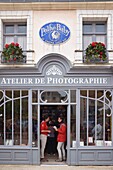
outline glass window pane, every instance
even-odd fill
[[[32,147],[37,147],[38,145],[38,106],[36,105],[37,106],[33,105],[32,108]]]
[[[26,50],[27,48],[27,37],[25,36],[18,36],[17,39],[17,41],[23,50]]]
[[[71,95],[71,102],[76,102],[76,91],[74,90],[72,90],[70,91]]]
[[[25,25],[18,25],[18,33],[26,33],[27,31],[27,26]]]
[[[4,42],[5,41],[4,43],[7,44],[11,44],[9,43],[14,42],[14,37],[12,36],[5,36]]]
[[[106,39],[105,35],[96,35],[96,42],[101,42],[105,44],[106,44]]]
[[[28,91],[26,90],[22,90],[22,96],[28,96]]]
[[[83,25],[83,32],[86,33],[92,32],[92,24],[85,24],[87,25]]]
[[[28,98],[26,97],[27,98],[23,98],[22,101],[22,145],[28,145]]]
[[[38,91],[37,90],[33,90],[32,93],[32,101],[33,103],[37,103],[38,101]]]
[[[5,28],[5,33],[14,33],[14,25],[6,25]]]
[[[93,40],[92,39],[92,35],[84,35],[84,40],[83,38],[84,43],[83,41],[84,45],[84,51],[88,46]]]
[[[112,127],[111,108],[111,91],[101,90],[85,90],[87,91],[81,90],[80,92],[81,96],[80,103],[80,141],[80,146],[85,146],[83,145],[92,146],[92,145],[99,146],[112,146],[112,138],[111,140],[112,135],[111,131]],[[81,141],[83,141],[85,142],[81,144]],[[88,112],[87,110],[88,108]]]
[[[80,107],[81,105],[80,110],[80,146],[84,146],[87,145],[87,99],[86,98],[82,98],[81,96],[80,101]]]
[[[96,24],[96,32],[106,32],[106,25],[104,24]]]
[[[4,143],[4,107],[3,104],[1,108],[0,106],[0,145],[3,145]],[[2,97],[1,94],[0,92],[0,97]]]
[[[70,139],[70,143],[71,147],[74,147],[72,148],[76,147],[76,105],[71,105],[71,130],[70,135],[71,133]]]
[[[14,145],[20,145],[20,91],[14,91]]]
[[[88,145],[94,145],[94,139],[92,135],[92,129],[94,128],[95,124],[95,91],[94,90],[90,90],[89,93],[89,102],[88,100],[89,104],[89,108],[88,106],[89,110],[88,121]]]
[[[5,128],[6,134],[6,138],[5,145],[13,145],[12,134],[12,101],[8,101],[5,106],[6,106],[5,110],[6,116],[6,130]]]

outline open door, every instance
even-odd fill
[[[67,159],[67,149],[66,151],[67,147],[66,148],[67,144],[67,139],[65,143],[64,141],[64,148],[66,156],[66,158],[64,160],[60,161],[58,159],[58,150],[57,148],[58,144],[57,140],[58,134],[58,132],[54,130],[54,126],[56,126],[58,129],[60,125],[58,121],[58,118],[61,114],[63,118],[63,121],[65,124],[67,128],[67,106],[65,105],[42,105],[44,106],[40,106],[40,123],[43,122],[44,118],[45,115],[48,114],[50,119],[49,120],[47,123],[48,129],[52,130],[51,131],[51,133],[48,133],[47,138],[46,144],[44,152],[44,159],[41,159],[41,164],[65,164]],[[42,141],[40,144],[40,150],[42,146],[41,145]]]

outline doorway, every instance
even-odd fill
[[[48,114],[50,119],[47,123],[48,128],[50,128],[54,126],[57,126],[55,127],[59,128],[58,117],[61,116],[63,117],[63,121],[66,125],[67,123],[67,105],[42,105],[44,106],[40,106],[40,124],[44,119],[45,114]],[[45,156],[44,160],[41,160],[41,164],[65,164],[66,162],[66,160],[61,162],[57,162],[58,158],[57,145],[58,144],[57,139],[58,132],[54,131],[54,136],[52,136],[48,134],[47,139],[44,155]],[[66,148],[67,144],[67,140],[64,145],[65,152],[66,154],[66,158],[67,156],[67,152]],[[41,143],[40,146],[41,148]]]

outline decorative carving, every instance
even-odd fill
[[[49,69],[48,70],[46,73],[46,75],[62,75],[62,73],[59,68],[54,65]]]

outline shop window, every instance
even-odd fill
[[[32,147],[38,147],[38,106],[37,105],[33,105],[32,108]]]
[[[81,90],[80,93],[80,105],[83,107],[80,107],[80,142],[80,146],[112,146],[112,111],[111,104],[112,100],[111,95],[112,94],[110,90]],[[82,142],[84,143],[81,144],[81,141]]]
[[[76,90],[70,90],[70,113],[71,117],[70,128],[70,147],[75,148],[76,146]]]
[[[107,33],[106,22],[85,22],[84,20],[83,25],[83,49],[85,50],[87,48],[90,43],[95,42],[101,42],[105,44],[106,46],[106,39]]]
[[[71,110],[71,124],[70,137],[70,146],[73,148],[77,147],[76,146],[76,105],[71,105],[70,112]]]
[[[24,23],[25,22],[21,23],[16,23],[12,22],[14,23],[4,23],[3,36],[4,41],[4,45],[6,44],[10,44],[12,42],[19,43],[19,45],[23,48],[21,49],[26,50],[27,45],[26,41],[27,43],[27,26],[26,22]]]
[[[28,145],[28,91],[22,90],[2,90],[4,91],[0,91],[0,145],[11,146],[15,145],[24,146]]]

